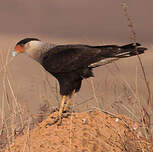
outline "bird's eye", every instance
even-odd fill
[[[19,45],[22,47],[25,45],[22,43]]]

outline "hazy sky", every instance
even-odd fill
[[[129,40],[129,30],[127,26],[127,20],[124,15],[120,5],[123,0],[6,0],[1,0],[0,7],[0,34],[25,34],[29,33],[29,37],[33,33],[36,35],[46,35],[50,37],[65,38],[83,38],[107,40],[114,40],[118,41],[122,40],[124,41]],[[137,35],[137,40],[143,42],[153,42],[153,0],[124,0],[127,2],[128,6],[129,13],[133,20]]]

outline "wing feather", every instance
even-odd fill
[[[44,66],[46,70],[52,73],[60,73],[73,71],[77,69],[87,67],[92,63],[97,61],[98,59],[98,57],[101,52],[101,50],[97,48],[93,48],[89,46],[85,45],[59,45],[61,46],[56,46],[56,47],[48,51],[45,55],[42,65]]]

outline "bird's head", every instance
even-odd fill
[[[26,54],[30,55],[30,52],[28,52],[32,50],[30,49],[36,49],[38,46],[40,42],[40,40],[36,38],[26,38],[18,42],[17,43],[15,46],[14,50],[12,52],[12,56],[16,56],[17,54],[24,53],[28,53]]]
[[[15,46],[14,50],[12,52],[12,56],[16,56],[18,54],[25,53],[27,55],[40,63],[42,62],[45,52],[46,52],[52,48],[56,46],[56,45],[51,43],[47,43],[43,42],[36,38],[26,38],[18,42],[17,43]]]

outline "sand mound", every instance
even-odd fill
[[[46,123],[52,121],[51,118],[45,120],[37,127],[25,135],[16,138],[15,142],[10,147],[10,152],[19,152],[23,151],[30,152],[119,152],[123,151],[134,152],[140,151],[143,149],[148,152],[153,150],[151,147],[151,141],[150,143],[144,139],[140,138],[138,130],[138,125],[127,118],[122,116],[114,116],[110,114],[103,113],[99,111],[91,111],[93,112],[74,113],[71,117],[63,119],[62,126],[58,127],[55,125],[46,128]],[[56,112],[51,115],[54,116],[57,114]]]

